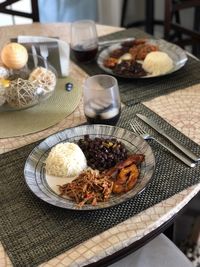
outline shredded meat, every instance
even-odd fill
[[[61,186],[59,186],[60,195],[63,196],[67,196],[73,199],[77,203],[79,207],[81,207],[85,204],[89,204],[96,205],[98,201],[99,202],[107,201],[109,199],[112,192],[113,183],[106,174],[99,174],[99,172],[91,169],[88,169],[80,174],[77,178],[70,183],[65,184]]]

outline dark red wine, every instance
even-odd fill
[[[71,50],[73,51],[75,56],[78,61],[83,62],[88,62],[94,60],[96,56],[98,51],[98,47],[94,47],[86,50],[83,50],[82,47],[78,46],[76,46]]]
[[[120,111],[117,115],[111,118],[107,119],[102,119],[100,115],[98,115],[95,117],[89,117],[86,115],[85,115],[87,119],[88,123],[93,124],[101,124],[112,125],[116,125],[117,121],[118,122],[120,115]]]

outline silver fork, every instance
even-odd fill
[[[44,62],[44,65],[46,69],[48,68],[47,59],[49,55],[48,49],[46,45],[40,45],[40,54],[43,58]]]
[[[134,126],[131,122],[130,125],[133,131],[134,132],[142,137],[142,138],[146,140],[151,139],[157,142],[158,143],[170,152],[180,160],[186,164],[187,166],[191,167],[195,167],[196,165],[196,164],[184,156],[173,150],[169,147],[164,144],[145,131],[137,121],[134,121]]]

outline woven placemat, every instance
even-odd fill
[[[40,104],[25,110],[17,111],[0,112],[0,138],[6,138],[20,136],[34,133],[48,128],[58,123],[66,117],[70,115],[76,108],[81,100],[82,94],[82,90],[77,86],[73,80],[69,77],[70,78],[62,78],[58,79],[55,92],[50,98]],[[72,82],[74,85],[73,89],[70,92],[65,90],[65,84],[68,82]]]
[[[34,143],[11,152],[0,155],[0,166],[1,170],[0,177],[0,234],[1,240],[14,266],[34,266],[48,260],[117,224],[161,201],[190,186],[200,182],[199,172],[200,165],[192,169],[186,166],[153,141],[150,141],[156,160],[156,167],[154,176],[151,182],[143,192],[131,200],[111,208],[94,211],[82,212],[63,209],[52,206],[42,201],[32,194],[27,187],[24,180],[23,172],[25,160],[30,152],[38,143]],[[200,154],[200,147],[192,141],[173,128],[158,116],[143,105],[139,104],[132,107],[124,108],[118,125],[130,129],[129,122],[134,122],[134,115],[139,112],[152,117],[155,121],[162,123],[163,127],[173,136],[176,136],[185,145],[197,154]]]
[[[194,58],[189,57],[188,61],[185,66],[178,71],[168,75],[160,77],[143,79],[127,79],[117,78],[118,80],[121,97],[122,102],[127,105],[131,105],[152,99],[158,96],[167,94],[171,92],[191,86],[200,82],[200,74],[199,76],[200,68],[200,61],[196,61]],[[153,37],[136,28],[129,29],[118,32],[98,38],[102,41],[110,40],[127,37],[131,37],[142,38],[146,37],[153,38]],[[104,73],[104,71],[98,67],[97,63],[95,61],[90,63],[85,64],[76,62],[85,72],[92,76],[92,75]],[[71,52],[71,60],[75,61],[73,54]]]

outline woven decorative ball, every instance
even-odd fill
[[[10,73],[8,69],[2,66],[0,66],[0,78],[7,79],[9,77]]]
[[[5,103],[6,99],[5,92],[6,89],[0,84],[0,106],[1,106]]]
[[[24,80],[20,78],[17,79],[10,82],[10,86],[6,89],[6,100],[9,106],[13,108],[19,109],[28,107],[38,103],[38,97],[37,93],[38,85],[34,82],[28,81],[30,80]]]
[[[14,69],[19,69],[23,68],[26,64],[28,60],[28,55],[27,50],[23,45],[16,43],[10,43],[6,45],[5,45],[2,50],[1,53],[1,59],[4,65],[9,68]]]
[[[37,81],[40,86],[44,89],[44,94],[48,93],[54,90],[56,85],[56,76],[51,70],[43,68],[44,67],[37,67],[36,69],[32,71],[29,77],[29,80],[32,81]]]

